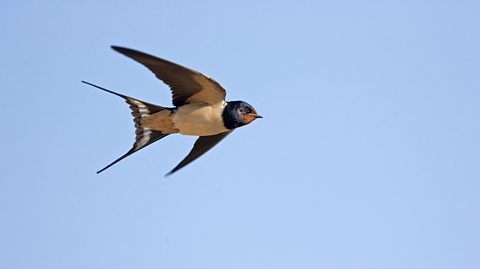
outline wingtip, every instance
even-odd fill
[[[113,45],[109,46],[114,50],[121,53],[124,51],[130,50],[129,49],[124,47]]]

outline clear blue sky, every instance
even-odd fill
[[[480,268],[480,48],[480,4],[476,1],[279,1],[228,3],[221,1],[135,1],[80,1],[74,4],[63,1],[2,1],[0,5],[1,90],[0,109],[3,116],[0,144],[0,268],[117,268],[379,268],[417,269],[434,268]],[[171,102],[169,90],[144,67],[109,49],[110,44],[134,48],[186,65],[216,79],[228,90],[227,99],[249,101],[265,118],[238,130],[210,152],[170,178],[162,177],[189,152],[195,137],[172,136],[154,144],[97,176],[95,172],[129,149],[133,142],[134,130],[127,105],[122,100],[80,83],[82,79],[167,107]]]

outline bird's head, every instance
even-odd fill
[[[230,101],[225,108],[223,114],[223,118],[225,126],[229,129],[232,129],[246,125],[252,122],[258,118],[264,118],[258,114],[253,106],[243,101]]]

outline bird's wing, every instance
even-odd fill
[[[169,172],[166,176],[170,175],[182,168],[202,155],[211,149],[234,130],[229,131],[209,136],[200,136],[196,141],[192,149],[186,157],[173,169]]]
[[[198,72],[169,61],[147,54],[134,50],[122,47],[112,46],[112,49],[129,57],[142,64],[152,71],[157,77],[170,87],[172,94],[173,104],[178,107],[187,103],[194,103],[199,102],[211,104],[218,103],[225,99],[226,93],[225,89],[216,81]]]

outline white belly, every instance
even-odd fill
[[[203,104],[199,103],[189,104],[182,106],[173,114],[173,121],[175,128],[177,128],[179,133],[186,135],[203,136],[207,136],[229,131],[225,127],[223,122],[222,115],[223,110],[226,104],[225,102],[212,105]]]

